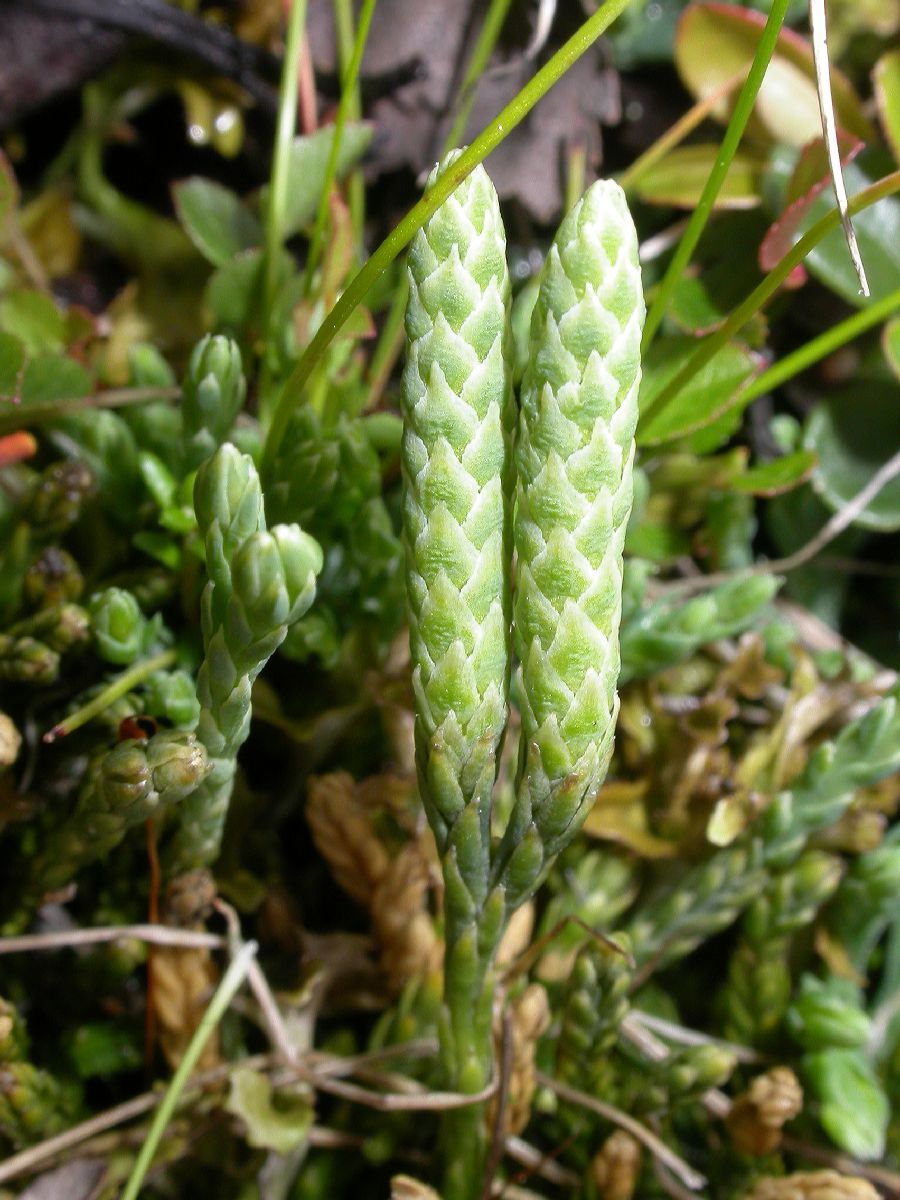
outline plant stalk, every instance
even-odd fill
[[[134,1165],[120,1200],[137,1200],[144,1179],[157,1149],[205,1045],[213,1031],[217,1027],[234,996],[244,981],[257,950],[257,944],[251,941],[244,944],[234,957],[201,1019],[160,1103]]]
[[[329,155],[310,242],[304,276],[304,293],[309,295],[313,276],[321,254],[322,242],[328,211],[328,202],[335,175],[342,137],[346,122],[351,113],[360,111],[357,84],[359,71],[376,0],[364,0],[356,30],[351,59],[343,75],[340,98]],[[361,230],[354,219],[354,230],[361,241]]]
[[[648,347],[661,324],[673,292],[689,261],[704,229],[727,173],[736,153],[776,46],[790,0],[774,0],[744,85],[738,97],[722,141],[715,163],[674,255],[658,288],[648,312],[643,338],[643,349]]]
[[[819,242],[840,224],[840,213],[834,208],[811,227],[744,301],[736,307],[715,333],[704,340],[695,353],[641,415],[641,423],[645,423],[658,414],[696,375],[699,371],[771,298],[791,272]],[[852,197],[849,202],[848,211],[851,216],[900,190],[900,171],[888,175]]]
[[[486,66],[500,33],[512,0],[491,0],[459,89],[459,97],[453,122],[445,140],[441,157],[459,145],[464,135],[474,99],[476,85]]]
[[[342,98],[347,85],[347,77],[359,30],[354,32],[352,0],[333,0],[334,19],[338,58],[342,77]],[[358,166],[349,175],[346,186],[354,236],[354,245],[361,258],[363,248],[366,202],[365,181],[361,170]],[[354,79],[347,116],[352,120],[360,120],[362,109],[358,78]],[[364,14],[360,14],[361,25]],[[362,42],[366,40],[367,30]]]
[[[307,0],[292,0],[285,40],[276,132],[264,233],[262,276],[262,311],[261,330],[265,338],[269,333],[277,283],[278,259],[282,244],[288,189],[291,148],[295,132],[298,106],[300,50],[305,23]],[[263,351],[262,366],[261,397],[266,394],[267,356]]]
[[[741,403],[747,403],[775,389],[884,320],[900,307],[900,287],[859,312],[855,313],[806,343],[771,366],[750,383],[741,396]]]

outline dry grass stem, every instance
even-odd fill
[[[694,1192],[707,1185],[706,1177],[694,1170],[655,1134],[645,1126],[620,1110],[541,1072],[536,1072],[536,1081],[540,1086],[547,1087],[565,1101],[593,1112],[630,1133],[657,1159],[670,1169],[685,1186]]]
[[[123,941],[131,939],[158,946],[203,949],[218,949],[226,947],[226,940],[218,935],[198,931],[177,929],[147,924],[128,925],[66,930],[55,932],[0,938],[0,955],[28,952],[56,950]]]

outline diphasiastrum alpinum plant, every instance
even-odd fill
[[[617,715],[623,543],[630,510],[644,306],[633,223],[622,190],[607,180],[593,185],[561,224],[541,274],[517,419],[511,400],[508,331],[509,284],[503,226],[495,190],[479,166],[416,234],[409,253],[408,358],[403,380],[404,521],[420,791],[441,855],[445,889],[445,1008],[441,1048],[449,1087],[476,1095],[491,1084],[492,961],[507,915],[530,896],[553,860],[578,830],[607,772]],[[482,1112],[475,1103],[446,1118],[444,1195],[450,1200],[478,1195],[484,1164]],[[507,719],[511,635],[519,663],[517,679],[522,731],[514,807],[498,842],[492,836],[492,791]],[[512,541],[517,555],[515,598],[511,611]]]

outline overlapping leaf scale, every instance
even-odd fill
[[[644,312],[635,231],[622,193],[614,183],[596,183],[564,221],[545,263],[532,323],[530,362],[523,381],[516,451],[517,482],[514,536],[517,555],[514,638],[520,665],[523,749],[517,801],[500,858],[512,902],[532,888],[547,861],[577,829],[604,777],[610,757],[617,709],[623,542],[632,499],[632,471],[640,366],[640,342]]]
[[[504,351],[509,293],[504,236],[496,193],[481,167],[470,175],[416,236],[409,253],[410,294],[406,318],[409,349],[403,384],[404,418],[403,465],[405,478],[404,531],[407,553],[410,634],[423,797],[441,849],[462,853],[451,833],[466,806],[475,800],[481,807],[481,852],[486,855],[486,823],[497,750],[507,720],[509,589],[507,574],[508,517],[503,485],[509,481],[510,386]],[[470,891],[484,891],[486,856],[479,866],[463,871]]]
[[[209,578],[202,597],[201,617],[205,654],[196,679],[200,711],[198,734],[209,755],[212,770],[181,808],[181,822],[170,848],[170,868],[177,872],[213,862],[218,853],[236,770],[236,756],[250,730],[252,683],[285,637],[289,626],[308,610],[315,596],[315,580],[323,565],[320,546],[296,525],[277,525],[267,531],[259,478],[251,459],[227,443],[200,467],[194,490],[198,526],[203,537]]]

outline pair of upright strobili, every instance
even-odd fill
[[[413,242],[409,252],[408,358],[403,380],[404,520],[420,789],[441,857],[445,881],[446,1017],[442,1045],[449,1082],[460,1091],[478,1092],[490,1078],[491,961],[507,915],[533,891],[549,863],[577,830],[607,772],[616,718],[623,543],[630,507],[644,309],[635,230],[622,191],[612,181],[595,183],[562,222],[543,268],[532,322],[528,362],[517,403],[511,378],[510,293],[505,237],[496,194],[485,170],[479,166],[432,216]],[[499,842],[491,844],[491,796],[508,715],[510,639],[518,659],[517,698],[523,727],[513,810]],[[452,167],[455,154],[431,175]]]

